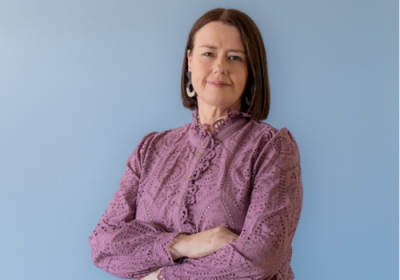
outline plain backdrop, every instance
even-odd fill
[[[319,1],[315,0],[211,1],[139,1],[129,0],[12,1],[0,0],[0,275],[0,279],[61,280],[116,279],[93,266],[88,238],[117,189],[128,157],[143,136],[150,131],[162,131],[184,125],[191,121],[191,112],[183,108],[180,98],[180,77],[185,45],[189,31],[195,20],[208,10],[219,7],[238,9],[248,14],[258,25],[266,45],[272,97],[270,114],[266,122],[277,128],[287,127],[293,134],[300,148],[304,193],[302,215],[293,243],[292,265],[296,278],[301,280],[376,279],[398,279],[399,275],[399,117],[399,3],[394,0],[350,0]]]

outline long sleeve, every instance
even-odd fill
[[[150,133],[143,138],[136,149],[131,155],[127,163],[126,170],[120,182],[120,186],[100,220],[94,231],[89,238],[93,261],[96,266],[119,278],[140,278],[145,276],[161,267],[175,264],[168,250],[168,246],[178,233],[171,233],[167,232],[160,226],[144,222],[136,219],[136,211],[139,182],[142,166],[142,159],[146,152],[148,144],[150,143],[154,133]]]
[[[185,258],[181,265],[163,267],[158,279],[277,279],[281,280],[293,279],[293,275],[289,266],[291,255],[291,244],[300,216],[303,192],[301,177],[300,159],[298,147],[292,135],[287,129],[283,128],[276,133],[272,138],[260,151],[252,171],[252,187],[250,203],[242,230],[237,239],[211,255],[197,259]]]

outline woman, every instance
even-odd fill
[[[96,266],[120,278],[163,279],[283,279],[288,280],[294,278],[290,265],[292,240],[298,223],[302,201],[302,188],[300,162],[298,147],[291,133],[285,128],[278,130],[260,121],[267,117],[269,109],[269,87],[265,49],[259,30],[248,16],[237,10],[214,9],[204,14],[194,25],[189,35],[183,64],[181,93],[184,106],[194,111],[192,122],[182,127],[159,133],[148,133],[141,141],[130,157],[119,188],[90,238],[93,260]]]

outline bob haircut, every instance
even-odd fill
[[[246,86],[241,98],[241,110],[251,115],[252,119],[260,121],[266,119],[269,113],[270,105],[270,91],[267,66],[267,61],[265,49],[261,34],[257,26],[249,16],[242,12],[235,9],[228,9],[218,8],[209,11],[199,18],[194,24],[189,34],[185,50],[182,70],[181,83],[181,96],[184,107],[194,111],[197,106],[197,97],[190,98],[186,93],[188,65],[187,51],[192,52],[194,45],[194,41],[197,31],[210,22],[221,22],[228,25],[236,27],[240,34],[244,46],[247,59],[249,72]],[[249,106],[246,102],[246,96],[249,101]]]

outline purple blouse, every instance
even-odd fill
[[[157,279],[263,279],[290,280],[294,278],[290,263],[292,252],[291,244],[300,216],[303,195],[299,151],[295,139],[286,127],[278,130],[268,124],[253,120],[245,113],[229,109],[227,118],[216,121],[212,127],[213,133],[206,132],[203,126],[197,124],[197,109],[193,114],[193,121],[185,126],[159,133],[154,132],[146,134],[128,160],[127,166],[117,191],[89,239],[94,265],[120,278],[141,278],[163,266]],[[185,257],[174,261],[167,247],[178,233],[191,234],[204,231],[222,225],[239,235],[237,239],[214,253],[202,258],[194,259]]]

